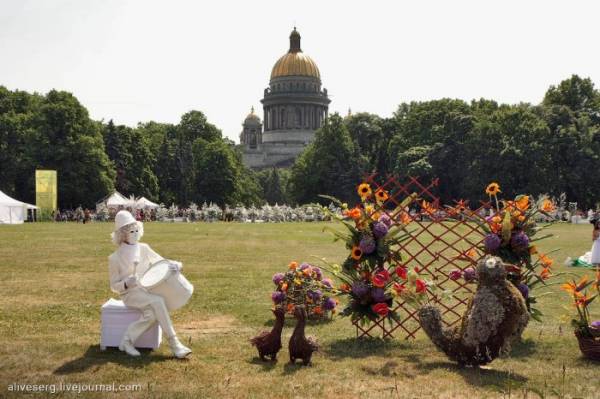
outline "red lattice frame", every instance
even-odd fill
[[[370,184],[374,192],[381,189],[389,193],[389,197],[384,206],[384,212],[394,220],[399,222],[403,218],[409,217],[411,221],[408,227],[411,236],[396,249],[402,256],[402,264],[410,268],[418,267],[422,274],[428,274],[441,290],[449,290],[454,294],[451,300],[442,302],[429,290],[429,295],[441,309],[444,323],[450,327],[459,322],[468,298],[473,290],[462,280],[454,281],[449,278],[450,269],[464,270],[469,267],[474,267],[482,254],[477,248],[482,246],[485,233],[474,223],[467,220],[474,218],[484,219],[491,206],[490,202],[482,202],[477,210],[470,210],[467,203],[463,201],[454,201],[453,206],[442,207],[436,192],[439,185],[439,179],[434,179],[428,184],[421,183],[418,178],[409,176],[404,183],[390,175],[381,182],[377,173],[365,177],[365,182]],[[400,316],[400,321],[389,322],[382,318],[365,326],[355,322],[357,337],[373,337],[392,338],[399,333],[407,339],[414,338],[420,327],[416,311],[405,303],[398,303],[393,310]],[[413,193],[417,195],[406,205],[410,209],[419,211],[412,215],[396,208]],[[476,257],[466,255],[471,249],[476,251]],[[453,215],[457,208],[462,208]]]

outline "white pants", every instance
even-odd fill
[[[125,335],[133,343],[157,321],[168,339],[176,335],[164,300],[161,296],[149,293],[144,289],[140,287],[134,287],[126,292],[121,298],[126,306],[138,309],[142,312],[142,317],[137,321],[130,324],[126,331]]]

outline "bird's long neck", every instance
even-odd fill
[[[299,317],[296,325],[293,332],[293,336],[304,336],[305,324],[306,323],[304,317]]]
[[[284,315],[280,314],[276,314],[276,318],[272,331],[280,334],[282,331],[284,323]]]

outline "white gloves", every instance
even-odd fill
[[[133,276],[129,276],[124,281],[127,288],[128,289],[132,288],[138,285],[138,282],[137,277]]]
[[[170,260],[169,269],[176,272],[180,272],[181,271],[183,266],[181,262],[175,261]]]

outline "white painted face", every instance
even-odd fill
[[[140,238],[140,234],[139,227],[137,223],[135,223],[125,227],[125,231],[126,241],[129,244],[137,244]]]

